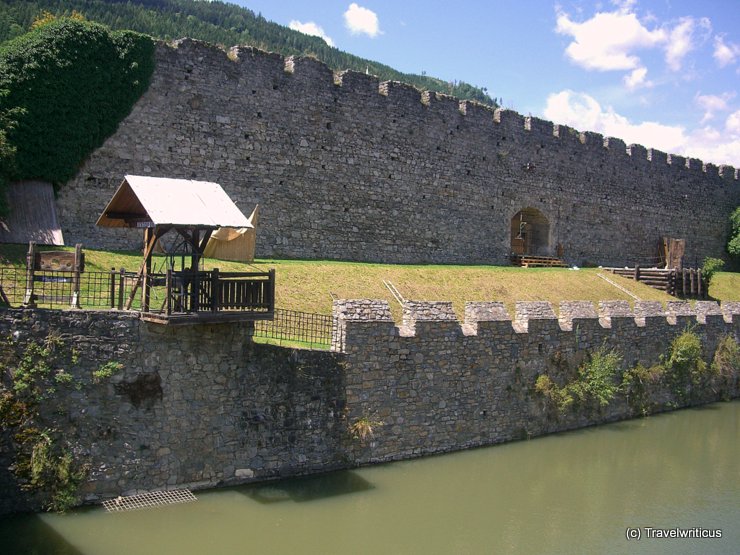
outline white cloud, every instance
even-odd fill
[[[653,83],[646,79],[648,69],[644,67],[640,67],[635,69],[629,74],[624,77],[624,83],[629,90],[635,90],[639,88],[652,87]]]
[[[667,40],[665,57],[669,68],[674,71],[678,71],[681,69],[683,60],[687,54],[695,49],[697,40],[706,40],[706,36],[702,39],[697,39],[694,35],[697,30],[704,30],[707,34],[711,29],[711,22],[706,18],[701,18],[698,21],[691,17],[685,17],[680,19],[679,23],[671,30]]]
[[[714,51],[713,56],[721,68],[734,63],[740,56],[740,45],[733,43],[725,44],[723,36],[716,36],[714,44]]]
[[[325,34],[323,28],[314,22],[307,22],[303,23],[297,20],[291,20],[289,23],[289,28],[305,34],[322,38],[329,46],[333,47],[336,45],[329,36]]]
[[[703,109],[705,113],[701,121],[702,124],[713,118],[716,112],[721,111],[727,111],[729,108],[728,101],[735,97],[735,92],[727,92],[720,95],[702,95],[697,93],[695,97],[695,101],[699,107]]]
[[[575,64],[588,70],[607,71],[630,71],[623,79],[628,89],[633,90],[640,87],[653,86],[651,82],[645,81],[646,67],[638,54],[640,50],[660,49],[664,52],[667,68],[675,72],[681,70],[687,56],[710,37],[712,25],[708,18],[683,17],[670,23],[659,23],[654,16],[638,17],[634,0],[612,0],[616,8],[612,11],[599,11],[589,19],[579,22],[563,11],[558,11],[556,32],[574,38],[565,49],[566,56]]]
[[[556,123],[565,124],[580,130],[598,132],[604,135],[622,139],[628,144],[633,143],[679,155],[696,158],[716,164],[728,164],[740,168],[740,110],[730,115],[726,120],[724,133],[710,126],[689,131],[682,126],[672,126],[649,121],[637,123],[632,122],[609,107],[603,108],[591,95],[566,90],[548,96],[544,116]]]
[[[633,3],[625,1],[617,12],[600,12],[582,23],[574,22],[566,13],[560,13],[557,18],[556,31],[561,34],[571,36],[575,39],[566,47],[566,55],[576,64],[586,69],[602,71],[637,69],[640,65],[640,58],[632,53],[636,49],[654,47],[667,41],[668,34],[662,29],[648,30],[638,19],[635,13],[628,12]]]
[[[365,34],[372,38],[377,36],[382,33],[379,27],[378,17],[374,12],[355,3],[351,3],[344,15],[345,25],[352,34]]]
[[[726,128],[727,132],[740,137],[740,110],[739,110],[729,115],[726,121]]]

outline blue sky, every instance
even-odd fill
[[[601,2],[528,0],[451,1],[383,0],[240,0],[236,1],[272,21],[321,36],[341,50],[390,65],[400,71],[427,74],[447,80],[462,80],[488,89],[489,95],[502,99],[504,107],[587,131],[594,131],[664,151],[740,168],[740,0],[606,0]]]

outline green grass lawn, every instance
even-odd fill
[[[394,284],[404,298],[411,300],[451,300],[456,313],[462,320],[465,301],[500,301],[505,303],[512,314],[515,301],[547,300],[556,305],[562,300],[633,300],[630,296],[598,277],[600,269],[528,269],[515,267],[440,265],[398,265],[324,261],[282,260],[257,260],[251,264],[205,259],[206,270],[216,267],[223,271],[265,271],[276,268],[276,304],[280,308],[325,314],[331,314],[332,298],[361,298],[384,299],[388,301],[396,319],[400,320],[400,307],[383,283],[385,279]],[[131,271],[139,270],[142,255],[137,252],[114,252],[85,249],[87,272],[124,268]],[[718,300],[740,300],[740,273],[721,272],[716,274],[710,290],[711,296]],[[628,279],[609,274],[610,278],[642,300],[668,301],[676,298]],[[0,245],[0,266],[24,267],[27,247],[23,245]],[[153,264],[155,271],[164,271],[164,257],[156,257]]]

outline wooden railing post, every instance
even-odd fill
[[[211,273],[211,308],[210,306],[212,312],[217,312],[220,307],[220,291],[219,270],[218,268],[214,268]]]
[[[125,269],[121,268],[120,270],[118,298],[118,310],[123,310],[123,301],[125,285]]]
[[[640,268],[639,264],[636,264],[634,270],[634,275],[633,277],[635,281],[639,281],[640,275]]]
[[[700,298],[704,297],[703,296],[704,291],[702,280],[703,278],[701,269],[697,269],[697,296]]]
[[[115,300],[115,288],[116,272],[115,268],[111,268],[110,275],[110,308],[112,309],[116,307]]]
[[[169,316],[172,310],[172,270],[168,267],[166,271],[166,314]]]
[[[36,306],[34,298],[34,277],[36,253],[36,243],[32,240],[29,244],[29,249],[26,258],[26,292],[24,297],[23,306],[31,308],[35,308]]]
[[[275,268],[269,270],[268,298],[268,309],[270,312],[274,312],[275,288]]]
[[[77,309],[81,308],[80,301],[81,273],[83,269],[83,263],[82,244],[79,243],[75,245],[74,265],[73,272],[73,282],[71,304],[71,308],[75,308]]]

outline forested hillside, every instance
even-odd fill
[[[128,29],[147,34],[160,39],[194,38],[225,46],[249,45],[286,55],[313,55],[335,70],[349,69],[374,74],[384,80],[403,81],[423,90],[431,90],[482,102],[489,105],[496,105],[495,99],[488,95],[487,91],[461,81],[447,82],[429,76],[403,73],[383,64],[354,56],[328,45],[320,38],[304,34],[267,20],[260,15],[236,5],[217,1],[210,2],[199,0],[4,0],[0,5],[0,42],[22,34],[28,30],[35,19],[44,11],[59,15],[71,15],[74,10],[89,20],[102,23],[114,30]]]

